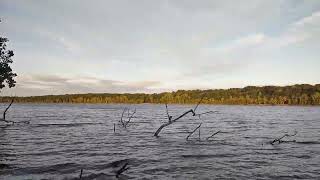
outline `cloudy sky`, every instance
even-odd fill
[[[216,1],[210,0],[135,0],[97,0],[93,1],[59,0],[50,1],[32,0],[25,1],[15,0],[0,0],[0,16],[2,20],[0,27],[0,35],[10,39],[8,46],[15,51],[13,68],[18,74],[16,87],[9,90],[2,90],[1,95],[17,95],[22,96],[35,95],[97,92],[157,92],[181,89],[198,89],[243,87],[249,85],[290,85],[300,83],[320,84],[320,0],[247,0],[243,1],[225,0]]]

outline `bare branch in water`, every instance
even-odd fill
[[[3,121],[7,123],[13,123],[11,124],[19,123],[23,123],[28,124],[31,122],[29,121],[25,121],[17,122],[9,120],[6,119],[6,114],[9,109],[12,105],[14,101],[14,98],[13,98],[8,106],[3,113],[3,117],[4,118],[0,119],[0,121]]]
[[[188,138],[198,129],[201,127],[202,123],[200,123],[198,127],[197,127],[191,132],[189,134],[186,138],[186,140],[190,140]],[[199,134],[199,136],[200,136],[200,135]],[[199,138],[200,140],[200,137]]]
[[[123,118],[124,114],[127,109],[128,108],[124,108],[123,112],[122,113],[120,121],[123,127],[125,127],[125,122],[124,124]]]
[[[292,141],[282,141],[283,138],[288,137],[292,137],[296,135],[297,135],[298,132],[296,130],[295,133],[291,135],[289,134],[285,134],[281,137],[274,140],[269,143],[272,145],[274,145],[274,143],[278,142],[279,144],[283,142],[294,142]]]
[[[129,169],[129,167],[127,167],[128,163],[125,163],[116,173],[116,177],[118,178],[121,174]]]
[[[6,120],[6,113],[13,103],[14,102],[14,98],[13,98],[10,103],[8,107],[7,107],[3,113],[3,120]]]
[[[209,111],[204,113],[198,114],[196,114],[196,111],[202,101],[204,97],[204,95],[203,95],[199,102],[197,104],[194,109],[191,109],[185,112],[178,117],[173,119],[172,120],[172,116],[170,116],[168,112],[168,108],[167,104],[165,104],[166,108],[167,115],[169,120],[168,122],[161,125],[154,134],[154,136],[158,137],[159,135],[159,134],[164,127],[168,126],[173,123],[190,113],[193,115],[191,116],[199,116],[200,119],[200,116],[204,114],[214,113],[217,111]]]
[[[187,111],[178,117],[166,123],[161,125],[155,133],[154,136],[158,137],[159,135],[159,134],[164,127],[168,126],[173,123],[185,116],[190,113],[192,113],[193,117],[195,114],[193,110],[194,109],[189,109],[191,110]]]
[[[214,133],[210,136],[205,139],[208,140],[211,138],[212,138],[217,134],[221,132],[220,130]]]
[[[120,121],[123,127],[126,128],[127,126],[130,122],[136,112],[136,107],[133,112],[134,113],[130,113],[130,109],[126,108],[125,107],[122,113]],[[127,119],[129,120],[125,121],[124,119],[124,115],[127,110]]]
[[[79,179],[81,180],[82,178],[83,170],[82,168],[79,176]]]
[[[164,127],[168,126],[173,123],[190,113],[193,115],[191,116],[199,116],[199,119],[201,115],[213,113],[218,112],[216,111],[209,111],[204,113],[196,114],[196,110],[197,110],[204,97],[204,95],[203,95],[200,100],[197,104],[194,109],[191,109],[185,112],[178,117],[173,119],[172,116],[170,116],[168,112],[168,108],[167,104],[165,104],[167,115],[169,121],[168,122],[161,125],[154,134],[154,136],[158,137],[159,135],[159,134]]]
[[[200,100],[195,107],[193,111],[195,112],[198,107],[202,101],[204,97],[204,94],[203,94]]]
[[[166,105],[165,103],[167,116],[168,118],[169,123],[170,122],[172,118],[173,117],[169,115],[167,103]]]
[[[136,112],[136,107],[131,115],[129,112],[129,108],[128,111],[128,120],[129,121],[125,122],[125,129],[130,122]]]

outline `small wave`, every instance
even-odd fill
[[[79,169],[80,168],[79,165],[78,165],[74,163],[63,163],[61,164],[57,164],[49,166],[31,167],[21,168],[17,167],[10,169],[11,170],[5,172],[5,174],[10,174],[15,173],[13,174],[20,176],[18,175],[36,174],[40,174],[49,173],[56,174],[57,172],[62,173],[71,173]]]
[[[119,167],[124,164],[127,163],[129,163],[130,159],[125,159],[121,160],[118,160],[110,163],[105,166],[107,167]]]
[[[10,165],[6,164],[0,164],[0,170],[3,169],[11,169],[12,167]]]
[[[103,123],[76,123],[64,124],[60,123],[57,123],[53,124],[31,124],[35,127],[48,127],[52,126],[61,127],[77,127],[81,126],[90,125],[105,124]]]
[[[311,156],[307,155],[291,155],[294,157],[302,159],[311,159]]]
[[[298,142],[298,141],[295,143],[302,144],[320,144],[320,142],[316,141],[304,141]]]
[[[207,154],[203,155],[199,154],[197,155],[181,155],[181,157],[186,158],[218,158],[231,157],[235,157],[240,155],[232,154]]]

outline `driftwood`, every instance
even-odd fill
[[[16,123],[23,123],[28,124],[31,122],[29,121],[23,121],[19,122],[8,120],[6,118],[6,114],[9,109],[12,105],[14,101],[14,98],[13,98],[8,106],[3,113],[3,117],[1,119],[0,117],[0,121],[4,121],[3,122],[15,124]]]
[[[273,141],[270,142],[271,145],[274,145],[274,143],[278,142],[278,144],[288,142],[295,142],[295,140],[291,141],[283,141],[282,139],[286,137],[292,137],[296,135],[297,133],[297,131],[295,131],[295,133],[291,135],[289,134],[285,134],[281,137],[273,140]]]
[[[205,139],[208,140],[211,138],[212,138],[217,134],[221,132],[220,130],[214,133],[210,136]]]
[[[125,108],[122,113],[120,121],[123,127],[126,128],[127,128],[127,126],[130,122],[136,112],[136,109],[134,109],[133,113],[130,113],[130,109],[126,108]],[[127,110],[128,115],[127,113],[127,121],[124,120],[124,115]]]
[[[118,178],[121,174],[129,169],[129,167],[127,167],[128,163],[125,163],[116,173],[116,177]]]
[[[202,124],[201,122],[198,127],[197,127],[191,132],[189,134],[186,138],[186,140],[190,140],[188,139],[198,128],[199,130],[199,141],[200,139],[200,128]]]
[[[192,114],[192,116],[199,116],[199,119],[201,115],[206,114],[214,113],[217,111],[209,111],[204,113],[196,114],[196,111],[202,101],[204,96],[202,96],[202,97],[195,107],[194,109],[191,109],[185,112],[176,118],[172,119],[173,117],[169,115],[168,111],[168,107],[165,103],[166,109],[167,114],[168,122],[161,125],[154,134],[154,136],[158,137],[160,132],[161,132],[162,129],[168,126],[185,116],[189,114]]]

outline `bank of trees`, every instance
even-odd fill
[[[202,101],[202,104],[260,104],[283,105],[320,105],[320,84],[315,85],[303,84],[298,85],[288,86],[266,86],[262,87],[250,86],[243,88],[222,89],[210,90],[180,90],[173,92],[168,92],[156,94],[144,94],[140,93],[134,94],[112,94],[108,93],[100,94],[83,94],[61,95],[38,96],[30,97],[16,97],[15,102],[27,103],[31,102],[38,103],[159,103],[163,104],[167,103],[176,104],[196,104],[201,98],[202,94],[207,94]],[[0,97],[0,102],[10,102],[11,97]]]

